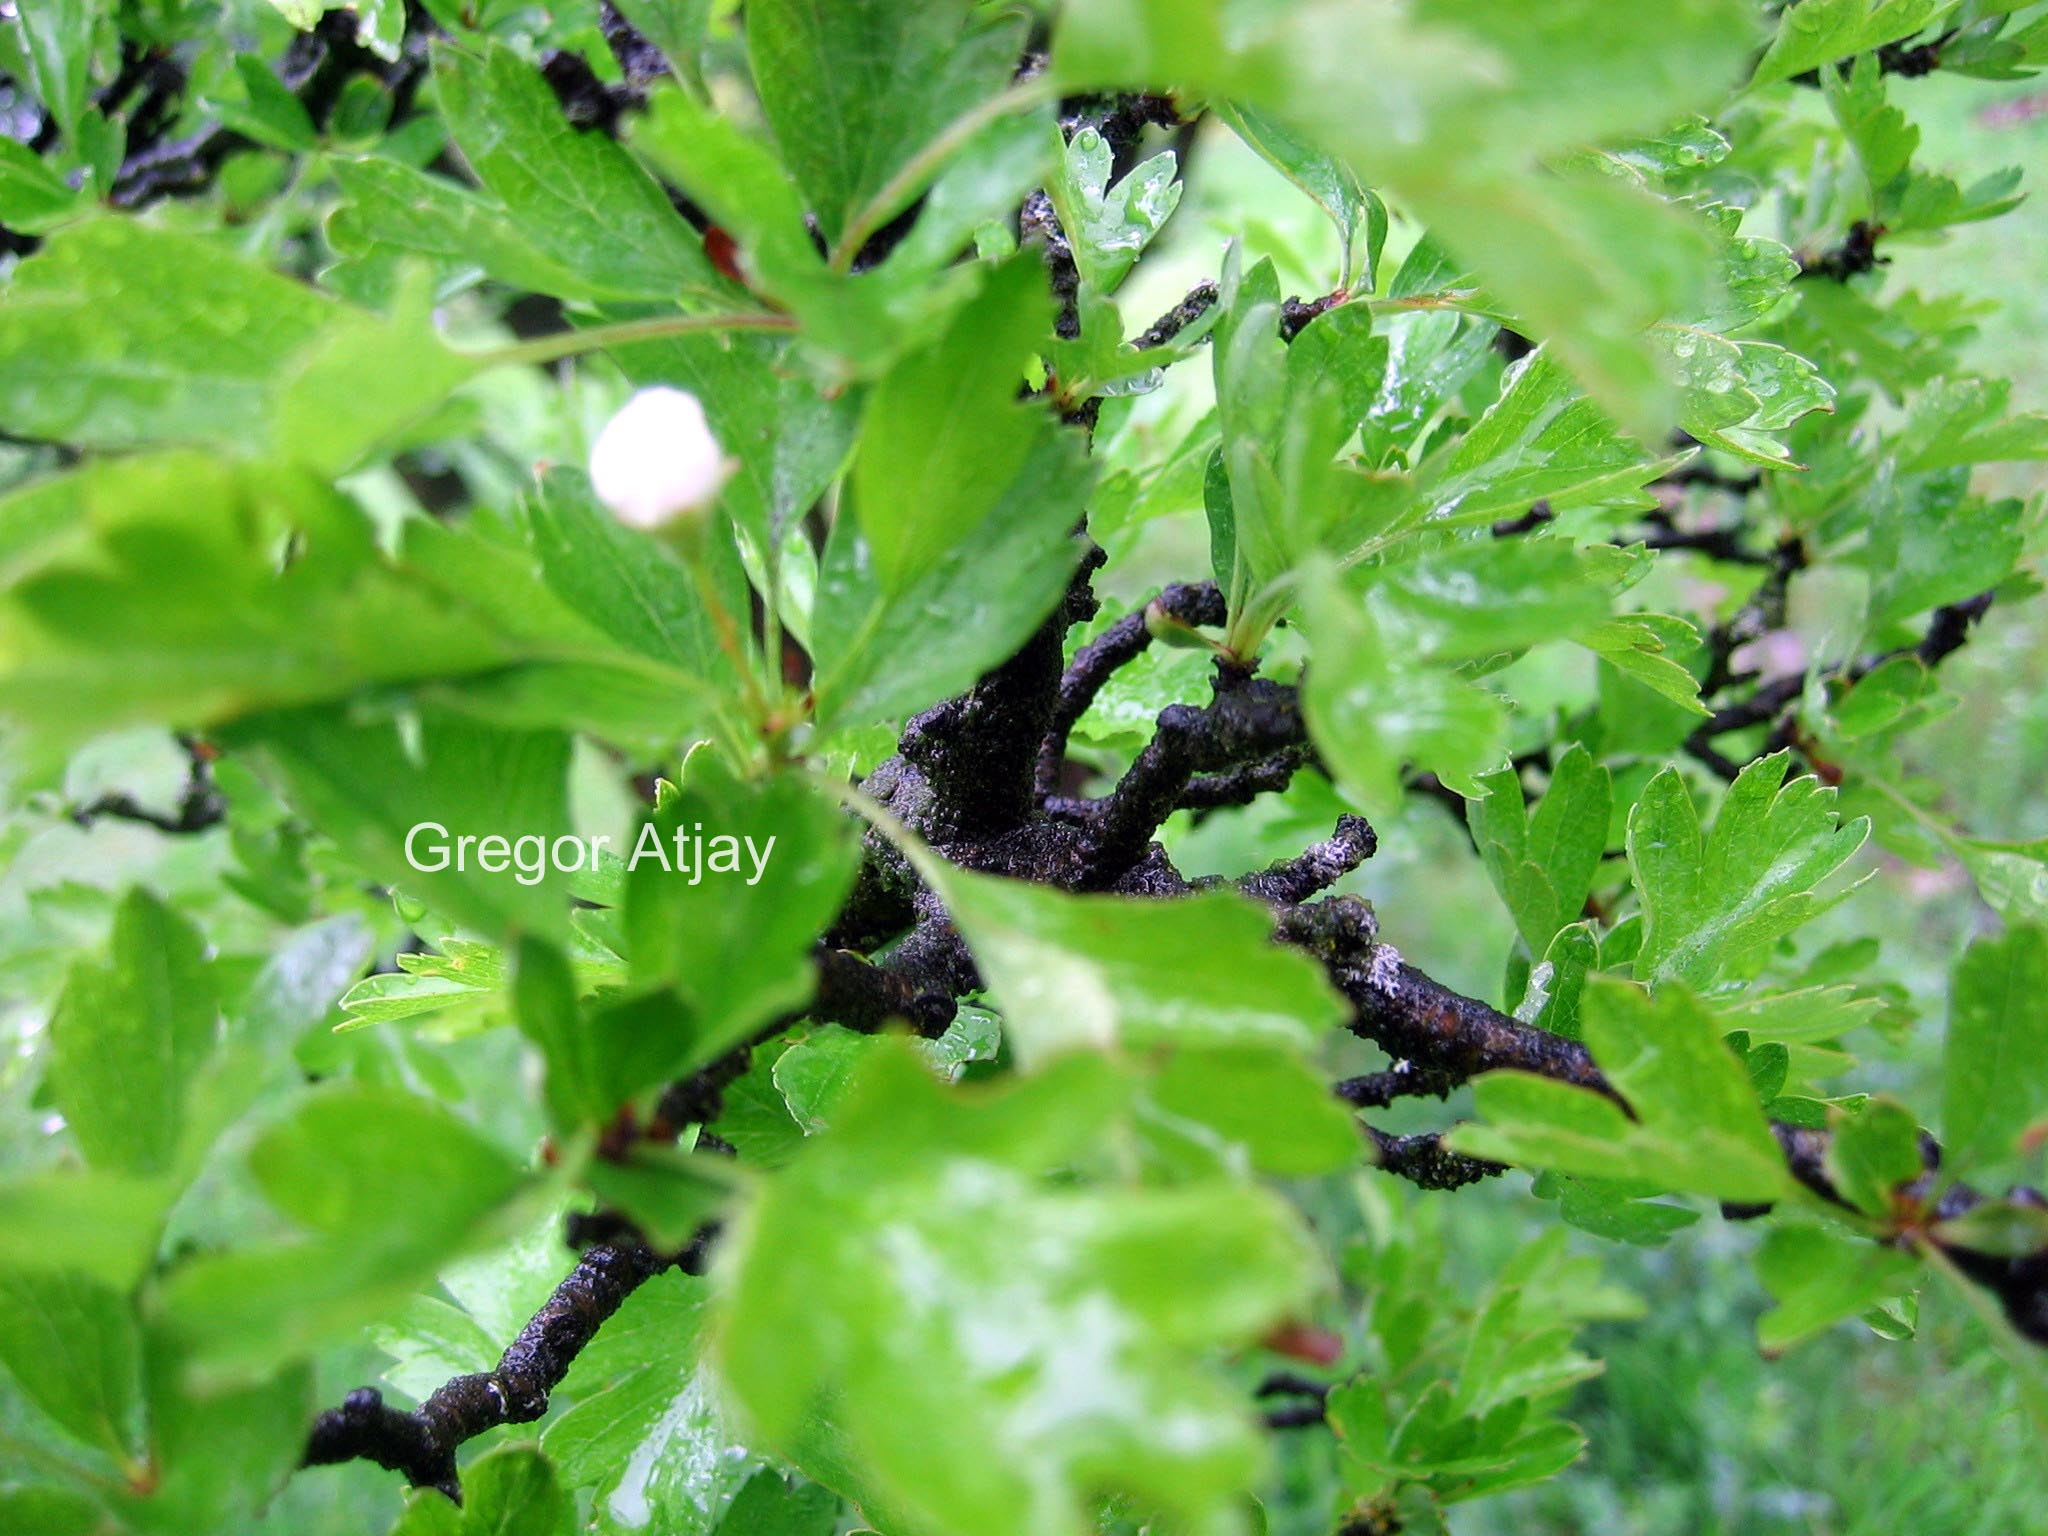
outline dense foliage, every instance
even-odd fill
[[[377,1488],[408,1485],[402,1535],[1428,1532],[1580,1458],[1572,1391],[1602,1369],[1586,1333],[1641,1313],[1608,1257],[1748,1227],[1766,1355],[1853,1328],[1868,1348],[1911,1348],[1923,1297],[1977,1317],[1997,1374],[2048,1433],[2048,1202],[2024,1185],[2048,1140],[2048,844],[1977,835],[1911,754],[1958,702],[1945,663],[2036,595],[2041,519],[1980,467],[2048,458],[2048,423],[1961,360],[2001,296],[1888,282],[1891,257],[2012,209],[2019,173],[1924,164],[1912,93],[1932,73],[2013,81],[2048,61],[2048,7],[1987,0],[1412,0],[1017,0],[426,0],[16,0],[0,8],[0,699],[8,780],[0,943],[15,1054],[0,1079],[0,1529],[45,1535],[243,1531],[324,1478],[362,1500],[321,1529],[383,1528]],[[1881,975],[1857,888],[1879,860],[1966,870],[1985,917],[1951,975],[1934,1096],[1895,1097],[1888,1047],[1939,1024]],[[1446,814],[1514,932],[1486,998],[1404,960],[1412,914],[1364,898],[1378,844]],[[1543,1233],[1454,1284],[1442,1205],[1512,1197]],[[1276,187],[1322,222],[1263,218]]]

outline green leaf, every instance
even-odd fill
[[[833,1025],[791,1045],[773,1064],[773,1079],[794,1119],[808,1137],[825,1129],[859,1066],[873,1046],[873,1039]]]
[[[403,251],[456,268],[476,268],[510,287],[588,301],[624,297],[599,274],[587,273],[541,250],[526,237],[518,220],[496,200],[396,160],[368,156],[360,159],[335,158],[331,163],[334,178],[346,201],[328,220],[328,238],[338,252],[359,257]]]
[[[1596,928],[1589,922],[1574,922],[1559,929],[1530,973],[1525,993],[1517,1008],[1517,1017],[1551,1033],[1574,1039],[1580,1038],[1579,1012],[1586,980],[1600,966],[1599,940]]]
[[[1279,1177],[1308,1177],[1358,1164],[1363,1147],[1355,1120],[1331,1094],[1326,1077],[1295,1051],[1263,1045],[1228,1045],[1176,1051],[1160,1065],[1150,1088],[1150,1100],[1169,1116],[1197,1124],[1204,1140],[1220,1137],[1260,1172]]]
[[[336,1239],[399,1247],[411,1241],[444,1242],[477,1214],[496,1208],[522,1183],[522,1173],[503,1153],[442,1107],[416,1095],[393,1089],[341,1084],[310,1094],[290,1118],[267,1130],[251,1149],[248,1166],[273,1206],[308,1229]]]
[[[1442,662],[1490,661],[1581,630],[1607,614],[1610,584],[1598,563],[1563,539],[1531,535],[1504,541],[1490,536],[1445,545],[1438,550],[1380,568],[1365,583],[1365,599],[1394,651]]]
[[[1776,344],[1750,340],[1731,340],[1695,326],[1660,325],[1654,334],[1672,361],[1681,383],[1679,426],[1696,441],[1753,463],[1776,466],[1791,464],[1791,451],[1773,435],[1814,411],[1832,411],[1835,392],[1810,361]]]
[[[135,1320],[127,1299],[100,1283],[75,1275],[35,1275],[0,1272],[0,1361],[30,1401],[60,1427],[85,1444],[125,1461],[132,1459],[139,1425],[141,1394],[140,1367],[141,1349]]]
[[[259,1518],[258,1509],[268,1506],[303,1454],[308,1415],[316,1411],[311,1371],[283,1370],[246,1386],[200,1390],[192,1378],[191,1360],[162,1328],[151,1329],[144,1342],[154,1480],[145,1494],[123,1488],[108,1501],[128,1527],[163,1533],[216,1530]]]
[[[2024,506],[2016,499],[1989,500],[1964,495],[1967,473],[1959,470],[1900,484],[1879,486],[1873,499],[1881,510],[1873,520],[1868,559],[1873,571],[1870,623],[1877,632],[1942,604],[1961,601],[1996,586],[2012,573],[2024,550]]]
[[[352,1028],[413,1018],[487,995],[487,991],[466,980],[437,974],[427,975],[403,971],[368,976],[350,988],[339,1003],[347,1018],[345,1027]]]
[[[1077,1528],[1102,1494],[1127,1491],[1140,1507],[1196,1524],[1217,1516],[1247,1487],[1259,1464],[1242,1397],[1206,1375],[1194,1358],[1212,1347],[1248,1341],[1304,1299],[1316,1267],[1292,1220],[1271,1197],[1240,1184],[1208,1180],[1166,1189],[1083,1186],[1050,1175],[1100,1144],[1127,1095],[1115,1071],[1096,1056],[1077,1056],[998,1096],[943,1089],[905,1046],[887,1041],[871,1055],[832,1126],[767,1185],[737,1234],[721,1297],[719,1368],[767,1444],[793,1455],[819,1443],[821,1417],[890,1507],[916,1528],[971,1529],[995,1536]]]
[[[1582,1007],[1583,1036],[1595,1060],[1633,1114],[1596,1092],[1517,1072],[1489,1072],[1475,1083],[1475,1104],[1487,1124],[1459,1126],[1450,1134],[1453,1147],[1470,1155],[1573,1175],[1744,1202],[1766,1202],[1785,1195],[1790,1178],[1745,1069],[1724,1043],[1714,1019],[1683,989],[1670,986],[1655,997],[1630,984],[1601,980],[1587,986]]]
[[[493,43],[478,54],[445,44],[435,48],[435,81],[450,135],[480,182],[504,207],[521,237],[547,259],[612,297],[672,300],[684,292],[717,292],[720,282],[699,240],[656,182],[608,134],[579,132],[569,124],[542,75],[509,48]]]
[[[938,342],[902,361],[874,387],[869,400],[848,486],[883,590],[894,597],[982,525],[1052,425],[1041,406],[1017,401],[1025,363],[1050,326],[1041,262],[1029,255],[1014,258],[989,276],[978,296],[958,312]]]
[[[778,1472],[766,1469],[756,1473],[741,1491],[720,1526],[720,1536],[833,1536],[841,1503],[833,1491],[814,1483],[788,1484]]]
[[[241,86],[240,95],[205,102],[223,124],[265,146],[293,154],[308,153],[317,146],[318,132],[304,104],[289,90],[264,60],[244,53],[234,59],[234,72]]]
[[[635,1291],[577,1362],[565,1384],[575,1403],[545,1429],[541,1443],[567,1488],[590,1493],[588,1530],[603,1536],[654,1530],[666,1536],[711,1536],[738,1502],[760,1462],[736,1437],[716,1381],[704,1360],[707,1288],[704,1281],[673,1273],[657,1277]]]
[[[13,1530],[35,1531],[41,1536],[97,1536],[105,1527],[105,1516],[98,1504],[84,1494],[59,1486],[16,1485],[0,1492],[0,1523]]]
[[[969,685],[1013,653],[1061,602],[1084,547],[1071,536],[1084,510],[1090,475],[1089,463],[1069,436],[1041,437],[977,526],[894,593],[887,589],[865,538],[843,510],[827,546],[811,623],[817,667],[814,689],[820,726],[842,728],[900,719]]]
[[[1485,797],[1467,804],[1468,825],[1489,875],[1532,955],[1543,955],[1559,930],[1580,917],[1605,850],[1611,809],[1611,780],[1607,771],[1576,743],[1558,761],[1532,818],[1527,813],[1519,774],[1510,767],[1482,776]]]
[[[265,963],[231,1018],[229,1038],[236,1043],[247,1041],[267,1051],[288,1049],[298,1038],[324,1021],[371,959],[374,935],[357,914],[345,913],[309,924],[287,939]]]
[[[530,867],[536,839],[550,841],[571,830],[565,793],[570,741],[562,733],[505,731],[444,711],[421,711],[409,732],[392,720],[355,719],[344,709],[303,709],[258,716],[243,728],[241,738],[275,776],[296,809],[337,843],[364,873],[414,895],[435,910],[487,933],[559,931],[567,921],[561,875],[550,866],[525,874],[512,863],[515,857]],[[462,850],[461,838],[479,839]],[[484,837],[502,841],[487,848]]]
[[[308,1234],[205,1254],[177,1268],[163,1286],[164,1315],[176,1336],[193,1352],[195,1367],[209,1380],[247,1381],[337,1335],[346,1334],[393,1312],[450,1257],[504,1234],[527,1179],[510,1159],[446,1110],[423,1098],[397,1089],[338,1083],[307,1096],[292,1115],[262,1132],[249,1151],[249,1170],[271,1205]]]
[[[33,150],[13,139],[0,139],[0,218],[10,229],[26,234],[38,234],[62,222],[76,211],[80,196]]]
[[[1698,631],[1685,620],[1666,615],[1637,613],[1606,620],[1582,630],[1573,638],[1623,677],[1643,686],[1686,714],[1703,718],[1710,713],[1699,699],[1699,679],[1673,653],[1689,655],[1701,649]]]
[[[822,6],[811,0],[762,0],[748,9],[746,37],[757,90],[784,157],[802,186],[827,240],[836,243],[849,219],[879,194],[908,159],[937,137],[948,124],[1001,89],[1014,68],[1022,44],[1021,29],[1007,18],[984,23],[964,0],[859,0]],[[875,227],[901,210],[893,205],[879,209]]]
[[[1954,8],[1954,0],[1801,0],[1782,11],[1772,43],[1758,62],[1751,86],[1772,84],[1909,37],[1923,30],[1939,15]]]
[[[424,290],[406,290],[389,318],[353,314],[292,360],[283,372],[273,414],[271,441],[279,453],[328,476],[353,468],[373,449],[388,446],[437,410],[458,387],[477,375],[484,366],[478,358],[457,353],[443,342],[433,325],[429,296]]]
[[[1888,99],[1887,77],[1874,54],[1861,55],[1845,77],[1830,69],[1822,76],[1827,99],[1865,174],[1861,195],[1850,202],[1850,212],[1878,225],[1890,236],[1908,235],[1994,217],[2017,205],[2018,167],[1992,173],[1965,189],[1946,176],[1920,169],[1912,163],[1920,142],[1920,131]]]
[[[576,470],[556,469],[546,473],[520,507],[526,542],[538,560],[541,579],[575,612],[625,648],[674,667],[723,693],[737,690],[737,673],[687,567],[669,544],[626,527],[595,501],[587,476]],[[729,550],[714,548],[705,561],[715,573],[712,583],[731,612],[745,607],[745,580]]]
[[[80,960],[72,970],[51,1025],[50,1088],[76,1140],[94,1168],[144,1175],[168,1173],[179,1162],[190,1084],[216,1048],[219,1027],[216,985],[199,931],[140,886],[128,892],[116,912],[108,963]]]
[[[2048,414],[2033,411],[2007,416],[2011,387],[2009,381],[1962,377],[1937,381],[1915,398],[1907,424],[1893,445],[1901,473],[1914,474],[1981,463],[2048,458]]]
[[[1083,282],[1094,295],[1113,292],[1179,204],[1183,185],[1176,179],[1177,157],[1167,150],[1142,162],[1111,185],[1112,149],[1098,130],[1086,126],[1062,142],[1055,175],[1048,189]]]
[[[1911,1255],[1864,1240],[1844,1236],[1813,1224],[1774,1226],[1758,1255],[1759,1276],[1778,1304],[1757,1320],[1758,1345],[1774,1354],[1842,1320],[1859,1315],[1907,1287],[1919,1267]]]
[[[718,113],[679,90],[655,92],[650,113],[632,128],[632,142],[669,180],[686,191],[736,243],[734,258],[749,287],[799,318],[807,345],[836,355],[836,368],[865,377],[882,372],[908,348],[930,340],[951,312],[978,288],[979,264],[951,265],[961,249],[986,222],[1006,216],[1023,190],[1039,180],[1045,133],[1041,121],[1025,116],[991,123],[962,146],[952,165],[930,189],[917,222],[880,268],[854,276],[833,271],[815,245],[802,196],[773,151]]]
[[[1875,1098],[1852,1116],[1834,1117],[1825,1163],[1831,1182],[1850,1203],[1867,1214],[1883,1218],[1890,1213],[1896,1189],[1920,1177],[1926,1168],[1921,1154],[1919,1126],[1909,1111],[1893,1100]]]
[[[1613,30],[1593,0],[1538,7],[1467,7],[1420,17],[1368,8],[1278,7],[1240,18],[1217,0],[1191,5],[1158,0],[1108,0],[1064,12],[1054,48],[1055,71],[1069,90],[1120,86],[1180,87],[1270,110],[1310,140],[1340,155],[1362,180],[1394,195],[1470,266],[1531,334],[1550,342],[1569,371],[1623,424],[1649,441],[1669,393],[1642,329],[1658,319],[1697,312],[1707,289],[1711,246],[1697,221],[1635,187],[1537,172],[1537,161],[1592,140],[1663,127],[1689,107],[1710,108],[1747,64],[1753,12],[1732,0],[1698,0],[1651,28]],[[1361,57],[1375,60],[1375,79],[1409,81],[1407,90],[1360,89],[1354,66]]]
[[[19,26],[36,93],[68,140],[76,141],[81,118],[90,104],[92,39],[101,8],[92,0],[37,0],[37,4],[21,7],[12,17]]]
[[[773,1062],[770,1075],[791,1116],[807,1136],[827,1129],[859,1068],[880,1037],[833,1025],[819,1028],[790,1044]],[[997,1058],[1001,1025],[994,1013],[966,1004],[943,1036],[916,1041],[916,1048],[943,1081],[957,1081],[966,1065]]]
[[[1497,766],[1505,756],[1508,722],[1500,699],[1446,671],[1397,654],[1381,635],[1369,612],[1342,590],[1333,572],[1314,568],[1303,576],[1305,622],[1315,659],[1304,684],[1303,703],[1312,737],[1330,771],[1347,795],[1370,814],[1384,814],[1400,803],[1400,771],[1408,765],[1434,772],[1443,782],[1474,799],[1480,795],[1478,776]]]
[[[1983,900],[2009,922],[2048,923],[2048,837],[2021,842],[2000,842],[1996,840],[1949,837],[1943,839],[1972,877]]]
[[[104,1172],[71,1170],[25,1174],[0,1182],[0,1270],[37,1275],[72,1273],[122,1290],[140,1279],[155,1252],[163,1218],[179,1190],[171,1181]]]
[[[853,820],[797,774],[782,774],[751,781],[736,778],[707,750],[688,759],[679,789],[662,788],[654,813],[643,825],[635,848],[661,846],[665,854],[641,856],[627,877],[625,927],[632,979],[638,988],[666,988],[683,1000],[689,1022],[669,1040],[672,1076],[703,1065],[809,999],[815,979],[809,953],[840,909],[860,861]],[[688,830],[692,840],[677,859],[678,833]],[[732,873],[718,873],[729,851]]]
[[[1241,273],[1235,248],[1226,256],[1212,346],[1221,447],[1204,489],[1211,526],[1212,561],[1231,602],[1231,645],[1249,655],[1288,606],[1290,577],[1296,566],[1320,552],[1354,555],[1369,551],[1423,511],[1409,484],[1401,476],[1361,474],[1335,460],[1386,365],[1387,350],[1373,339],[1370,311],[1364,306],[1344,307],[1315,321],[1289,347],[1281,339],[1278,279],[1270,260]]]
[[[1547,1171],[1536,1179],[1531,1191],[1539,1198],[1557,1200],[1560,1217],[1568,1224],[1607,1240],[1645,1247],[1659,1247],[1679,1231],[1698,1222],[1699,1212],[1679,1206],[1635,1196],[1638,1186],[1606,1180],[1573,1178]]]
[[[566,1536],[576,1528],[574,1503],[558,1484],[554,1468],[539,1450],[529,1445],[512,1444],[499,1446],[462,1469],[462,1505],[452,1505],[444,1494],[423,1490],[414,1494],[391,1536]]]
[[[1459,525],[1483,523],[1525,511],[1540,499],[1557,513],[1583,506],[1645,507],[1651,503],[1643,488],[1672,468],[1672,459],[1652,461],[1611,425],[1599,407],[1585,397],[1543,350],[1514,365],[1504,380],[1501,395],[1447,453],[1432,455],[1417,474],[1427,504],[1426,521]]]
[[[85,469],[77,492],[46,502],[48,512],[83,505],[91,524],[50,538],[0,604],[0,707],[29,730],[30,755],[130,723],[216,725],[264,708],[344,698],[371,684],[464,677],[463,703],[517,715],[521,690],[547,700],[552,713],[632,743],[673,740],[688,718],[688,675],[620,647],[551,594],[526,556],[473,526],[458,532],[424,520],[409,522],[401,558],[381,553],[369,522],[354,505],[306,475],[238,466],[188,453],[164,453],[105,470]],[[284,547],[296,556],[279,568]]]
[[[1697,808],[1678,770],[1668,767],[1652,779],[1630,814],[1626,847],[1646,920],[1634,975],[1652,986],[1676,981],[1699,988],[1730,972],[1739,973],[1776,942],[1848,894],[1824,897],[1815,889],[1858,852],[1870,828],[1864,818],[1842,824],[1834,808],[1836,792],[1809,775],[1782,785],[1789,757],[1782,752],[1752,763],[1725,792],[1710,835],[1703,835]]]
[[[2001,936],[1976,939],[1959,961],[1952,976],[1948,1033],[1943,1062],[1943,1120],[1944,1168],[1956,1172],[2005,1163],[2016,1155],[2016,1140],[2028,1127],[2048,1113],[2048,1016],[2039,1005],[2048,990],[2048,930],[2037,924],[2015,924]]]
[[[339,303],[300,283],[238,258],[216,241],[115,218],[101,218],[63,229],[14,271],[0,298],[0,427],[21,434],[110,449],[165,442],[209,444],[236,451],[266,441],[278,374],[348,313]]]
[[[1369,292],[1377,287],[1379,257],[1387,235],[1388,213],[1382,200],[1361,182],[1346,163],[1316,148],[1268,112],[1231,103],[1219,103],[1214,110],[1245,143],[1304,192],[1329,218],[1338,233],[1342,254],[1336,289],[1347,291],[1361,285]]]
[[[1003,1015],[1005,1037],[1028,1069],[1071,1050],[1264,1044],[1300,1049],[1345,1016],[1345,1007],[1311,959],[1274,943],[1270,914],[1233,892],[1204,893],[1169,902],[1110,896],[1076,896],[1019,881],[969,873],[949,866],[932,874]]]

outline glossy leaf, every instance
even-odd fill
[[[1582,1034],[1595,1059],[1632,1111],[1591,1090],[1515,1072],[1489,1073],[1476,1083],[1476,1104],[1487,1123],[1454,1129],[1452,1143],[1472,1155],[1589,1178],[1614,1180],[1735,1201],[1767,1201],[1782,1195],[1789,1177],[1748,1078],[1708,1014],[1681,989],[1669,988],[1655,999],[1625,983],[1601,982],[1588,986],[1583,1005]]]
[[[670,989],[687,1008],[687,1024],[667,1020],[671,1075],[681,1075],[723,1054],[780,1014],[802,1008],[815,981],[807,957],[843,902],[858,864],[858,845],[851,817],[793,773],[751,782],[734,777],[710,752],[697,752],[686,763],[678,788],[661,793],[634,846],[659,842],[668,856],[640,858],[627,877],[625,931],[634,986]],[[678,850],[677,835],[687,829],[693,841]],[[663,1021],[649,1018],[638,1027],[661,1030]]]
[[[1542,955],[1560,929],[1580,916],[1605,849],[1610,815],[1610,773],[1576,745],[1557,762],[1533,816],[1528,813],[1519,776],[1510,769],[1487,774],[1481,782],[1487,794],[1468,806],[1467,819],[1489,874],[1532,954]]]
[[[1225,1507],[1258,1467],[1239,1401],[1198,1367],[1189,1353],[1251,1337],[1303,1297],[1314,1273],[1294,1227],[1263,1194],[1219,1182],[1154,1191],[1050,1184],[1048,1174],[1086,1151],[1106,1130],[1125,1093],[1107,1064],[1077,1056],[1001,1096],[966,1096],[939,1087],[905,1049],[891,1046],[872,1055],[829,1133],[814,1140],[750,1212],[723,1279],[718,1365],[768,1444],[790,1449],[816,1437],[806,1418],[819,1413],[845,1437],[887,1501],[921,1523],[1007,1533],[1072,1527],[1103,1489],[1125,1490],[1143,1505],[1199,1520]],[[886,1332],[848,1325],[881,1313],[901,1322]],[[1198,1290],[1179,1283],[1190,1270],[1210,1277]]]
[[[1628,855],[1645,911],[1644,939],[1636,961],[1636,976],[1653,986],[1675,981],[1698,988],[1731,971],[1841,898],[1822,895],[1817,888],[1857,853],[1869,831],[1867,820],[1841,822],[1833,807],[1835,793],[1810,776],[1783,783],[1788,759],[1779,754],[1750,765],[1724,795],[1710,834],[1702,831],[1697,808],[1679,773],[1668,768],[1651,781],[1629,816]]]
[[[1768,85],[1819,67],[1914,35],[1944,12],[1953,9],[1952,0],[1800,0],[1781,13],[1772,42],[1757,66],[1752,85]]]
[[[941,891],[1004,1016],[1005,1035],[1025,1065],[1036,1067],[1067,1051],[1094,1049],[1268,1044],[1301,1048],[1343,1016],[1343,1005],[1310,961],[1273,943],[1270,917],[1235,894],[1206,893],[1170,903],[1106,896],[1071,896],[1018,881],[948,870]]]
[[[891,177],[954,120],[998,89],[1010,73],[1021,39],[1011,23],[981,24],[962,0],[864,0],[822,7],[803,0],[769,0],[751,12],[746,33],[756,86],[785,157],[806,192],[828,240],[836,240],[853,214],[883,191]],[[876,226],[901,210],[889,205],[877,211]]]
[[[475,175],[515,221],[521,238],[549,260],[616,297],[671,299],[686,291],[714,289],[717,279],[701,244],[656,183],[608,135],[580,133],[569,124],[540,73],[506,47],[491,44],[478,54],[448,45],[436,50],[435,78],[450,134]]]

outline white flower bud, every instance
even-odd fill
[[[657,386],[637,391],[600,431],[590,452],[589,471],[595,494],[623,523],[639,529],[654,530],[710,507],[735,468],[711,432],[701,405],[693,394],[668,386]]]

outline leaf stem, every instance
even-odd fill
[[[830,268],[837,273],[846,274],[868,239],[904,206],[932,179],[941,163],[989,123],[1011,113],[1026,110],[1054,98],[1050,79],[1042,75],[1020,81],[980,102],[956,118],[902,164],[876,192],[850,216],[830,255]]]
[[[543,364],[585,352],[670,337],[727,330],[793,331],[797,326],[793,317],[770,310],[662,315],[558,332],[471,354],[483,367]]]

